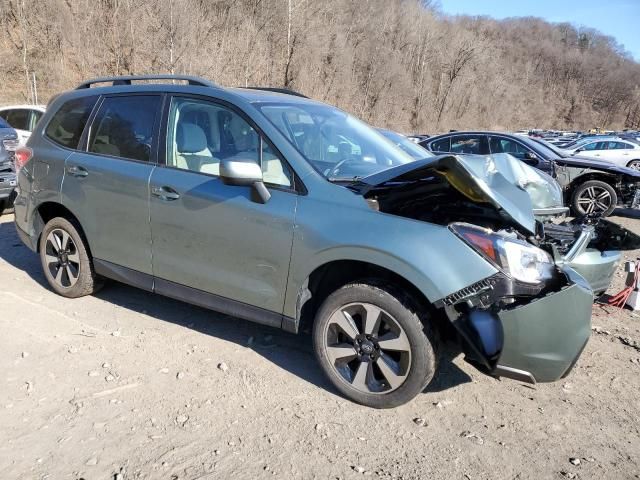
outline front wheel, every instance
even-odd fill
[[[314,349],[322,370],[334,386],[346,397],[358,403],[375,408],[389,408],[401,405],[411,400],[427,386],[433,377],[437,367],[436,338],[428,322],[423,323],[418,313],[420,308],[411,299],[387,286],[379,285],[372,281],[351,283],[332,293],[324,302],[317,313],[313,330]]]
[[[590,180],[576,187],[572,199],[572,207],[576,216],[583,216],[589,214],[596,214],[605,217],[610,215],[616,207],[618,201],[616,192],[612,186],[605,182],[598,180]]]
[[[95,273],[86,242],[80,233],[80,227],[64,218],[56,217],[49,221],[45,226],[41,235],[39,248],[42,267],[47,281],[56,293],[69,298],[75,298],[91,294],[98,290],[101,285]]]

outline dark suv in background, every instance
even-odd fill
[[[603,161],[571,156],[541,140],[521,135],[482,131],[457,132],[434,136],[420,143],[424,147],[437,154],[445,153],[486,155],[500,153],[507,153],[534,167],[552,175],[563,188],[566,204],[570,206],[575,215],[595,214],[603,216],[609,216],[617,206],[637,207],[640,201],[640,172]]]

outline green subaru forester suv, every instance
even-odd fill
[[[291,332],[310,329],[319,366],[338,391],[354,401],[379,409],[404,404],[426,388],[438,370],[439,339],[443,330],[454,330],[467,359],[486,373],[531,382],[549,382],[567,375],[589,339],[593,296],[590,284],[564,258],[589,251],[601,260],[596,263],[600,285],[607,285],[621,255],[610,250],[629,242],[629,233],[610,224],[568,223],[563,235],[545,235],[544,226],[534,216],[529,194],[493,169],[490,182],[470,159],[451,155],[416,160],[370,127],[338,109],[291,92],[268,89],[222,88],[198,77],[144,76],[95,79],[54,98],[26,146],[16,153],[18,181],[15,215],[16,228],[23,242],[40,255],[44,274],[54,291],[71,299],[96,292],[106,278]]]

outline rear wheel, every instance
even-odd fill
[[[376,408],[390,408],[409,402],[429,384],[436,370],[436,339],[428,324],[423,324],[418,314],[419,308],[411,299],[387,286],[377,285],[374,281],[351,283],[332,293],[323,303],[316,316],[313,333],[315,353],[324,372],[333,385],[344,395],[357,403]]]
[[[640,170],[640,160],[633,160],[627,164],[627,167],[636,170]]]
[[[42,267],[46,278],[53,290],[60,295],[71,298],[75,298],[91,294],[98,290],[101,285],[94,271],[93,266],[86,243],[80,233],[80,227],[64,218],[56,217],[49,221],[45,226],[41,235],[39,248]]]
[[[595,214],[603,216],[607,216],[611,214],[617,205],[617,195],[613,187],[607,183],[599,180],[590,180],[580,185],[575,189],[572,200],[572,207],[574,212],[577,216],[581,216],[589,214]]]

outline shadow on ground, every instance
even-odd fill
[[[157,295],[116,282],[108,282],[103,289],[95,294],[96,297],[132,311],[194,330],[253,350],[276,365],[315,385],[336,393],[334,389],[325,378],[316,363],[313,352],[311,337],[307,331],[297,335],[208,310],[182,302]],[[0,224],[0,258],[16,268],[28,274],[35,282],[48,289],[48,285],[42,272],[38,256],[22,244],[15,231],[14,224],[4,215]],[[461,353],[455,344],[447,344],[443,350],[438,374],[424,392],[439,392],[471,381],[471,378],[451,361]]]
[[[615,209],[612,215],[615,216],[623,217],[633,219],[640,219],[640,209],[620,208],[616,208],[618,209]]]

